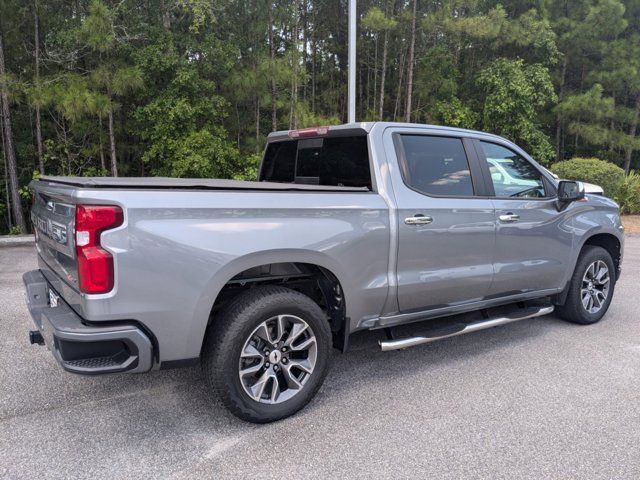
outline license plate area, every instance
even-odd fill
[[[58,306],[60,297],[50,288],[48,290],[49,307],[54,308]]]

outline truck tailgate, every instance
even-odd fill
[[[78,290],[77,265],[75,247],[75,234],[74,230],[75,216],[75,205],[71,194],[73,189],[62,186],[54,188],[48,188],[44,182],[32,182],[34,198],[31,214],[31,219],[34,225],[36,245],[39,254],[42,260],[51,270],[74,290]]]

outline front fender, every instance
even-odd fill
[[[604,234],[613,236],[620,243],[621,257],[624,244],[624,229],[621,222],[617,204],[608,198],[589,196],[587,202],[577,202],[572,207],[574,210],[570,224],[574,234],[574,239],[570,264],[571,268],[565,273],[564,285],[568,284],[574,272],[580,253],[587,242],[596,235]]]

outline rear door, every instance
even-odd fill
[[[479,159],[495,206],[496,234],[496,244],[494,265],[495,275],[489,295],[496,296],[516,295],[534,291],[560,288],[570,261],[573,235],[571,229],[564,225],[565,213],[557,210],[555,188],[538,166],[526,158],[524,154],[506,143],[476,140],[475,144]]]
[[[484,185],[472,142],[462,137],[443,133],[427,135],[415,130],[399,131],[392,134],[399,171],[390,164],[398,217],[397,281],[399,309],[402,313],[458,305],[483,299],[489,291],[493,276],[493,260],[495,238],[494,209],[492,201],[484,195]]]

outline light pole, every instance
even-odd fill
[[[356,0],[349,0],[348,23],[348,123],[355,123],[355,101],[356,95],[355,90],[356,74],[355,76],[356,68]]]

